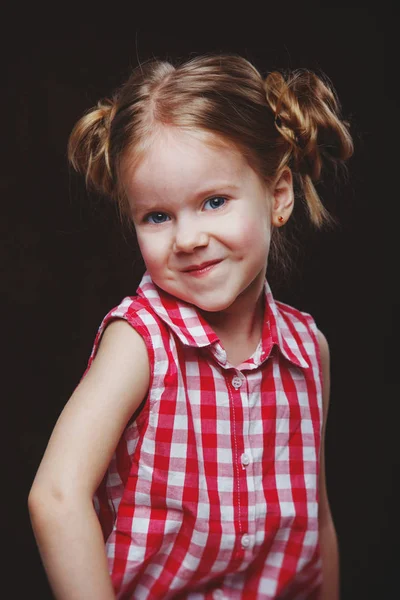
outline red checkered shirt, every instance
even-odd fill
[[[265,279],[265,313],[261,341],[253,355],[239,366],[231,366],[217,335],[194,307],[162,292],[145,273],[135,297],[127,297],[106,315],[99,328],[85,374],[90,367],[105,327],[114,318],[123,318],[144,338],[151,365],[151,376],[148,394],[125,428],[104,478],[94,498],[94,505],[103,529],[110,572],[117,599],[216,599],[317,599],[322,574],[318,537],[318,479],[320,440],[322,421],[322,380],[316,324],[312,316],[274,299],[269,284]]]

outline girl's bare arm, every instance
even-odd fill
[[[110,322],[103,335],[96,356],[89,370],[72,395],[57,421],[30,491],[28,505],[33,529],[49,582],[57,600],[76,600],[92,598],[107,600],[115,598],[109,574],[102,532],[92,502],[93,494],[101,481],[126,424],[147,393],[149,382],[149,367],[147,351],[143,339],[129,324],[122,320]]]
[[[325,446],[326,428],[330,397],[330,352],[328,343],[321,331],[318,331],[323,382],[323,423],[321,441],[320,468],[319,479],[319,533],[320,547],[322,562],[322,571],[323,579],[320,596],[320,600],[339,600],[340,592],[339,551],[337,536],[332,516],[328,498],[326,482],[325,461]]]

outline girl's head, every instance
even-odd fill
[[[243,173],[242,188],[236,192],[250,194],[249,203],[264,189],[265,205],[259,222],[268,217],[268,229],[263,247],[266,268],[269,249],[273,261],[285,263],[285,246],[279,216],[286,222],[292,210],[292,175],[307,208],[310,221],[317,227],[335,222],[319,200],[313,183],[319,180],[324,163],[340,164],[352,154],[352,142],[346,125],[340,119],[338,102],[332,89],[313,73],[304,70],[285,76],[274,71],[264,80],[256,68],[243,58],[232,55],[198,57],[176,67],[165,61],[152,61],[138,67],[111,99],[100,103],[76,123],[69,140],[69,159],[76,170],[85,174],[87,185],[117,201],[121,212],[135,227],[145,263],[149,269],[153,254],[147,242],[150,224],[154,256],[161,245],[170,243],[163,237],[177,219],[167,211],[177,209],[169,205],[175,192],[180,192],[183,203],[203,191],[201,214],[223,215],[224,210],[222,195],[229,204],[236,202],[233,194],[231,199],[221,177],[213,182],[219,171],[240,183],[239,173]],[[213,255],[215,247],[205,251],[207,244],[204,238],[195,261],[187,260],[188,265],[221,257]],[[148,217],[141,211],[146,202],[161,215]],[[260,246],[256,234],[251,251]],[[146,230],[138,219],[146,218]],[[249,207],[249,215],[256,207],[257,203]],[[200,177],[203,185],[200,191]]]

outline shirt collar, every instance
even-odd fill
[[[194,347],[206,347],[219,342],[219,338],[212,328],[193,305],[178,299],[162,290],[154,284],[148,272],[146,271],[137,290],[137,295],[146,300],[152,309],[177,336],[183,344]],[[288,360],[300,367],[306,368],[310,366],[303,357],[297,341],[290,329],[290,322],[286,314],[282,312],[273,297],[271,289],[267,280],[265,280],[264,288],[265,298],[265,310],[259,361],[261,363],[267,360],[275,344]]]

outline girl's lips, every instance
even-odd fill
[[[218,261],[213,261],[207,262],[197,266],[194,266],[190,267],[184,271],[186,273],[193,276],[200,276],[209,272],[217,265],[222,261],[220,260],[216,260]]]

